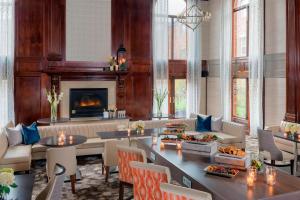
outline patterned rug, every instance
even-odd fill
[[[77,157],[78,167],[81,172],[82,176],[82,180],[76,182],[76,194],[72,194],[71,190],[71,186],[69,182],[66,182],[62,190],[62,199],[67,200],[71,200],[75,199],[82,200],[92,200],[96,199],[103,200],[117,200],[119,195],[119,191],[118,174],[111,174],[107,184],[103,175],[101,173],[101,160],[99,156],[86,156],[82,157]],[[33,172],[36,176],[35,177],[35,182],[33,192],[33,200],[38,195],[41,190],[46,187],[47,181],[45,166],[45,161],[36,161],[33,165]],[[258,142],[256,138],[246,137],[246,152],[253,155],[258,155]],[[126,188],[125,193],[124,199],[132,196],[132,189]]]
[[[71,186],[70,182],[65,182],[64,186],[62,189],[62,199],[67,200],[96,200],[94,199],[103,200],[117,200],[119,195],[119,191],[118,174],[111,174],[111,175],[107,183],[105,183],[105,179],[101,172],[101,159],[97,156],[86,156],[82,157],[78,157],[77,160],[79,169],[82,175],[82,179],[76,182],[76,194],[72,194],[71,190]],[[35,182],[34,186],[32,200],[46,187],[47,183],[47,179],[45,165],[46,161],[36,161],[33,165],[33,172],[35,175]],[[132,190],[128,188],[125,189],[124,199],[132,196]]]

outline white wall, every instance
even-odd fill
[[[277,125],[281,123],[279,122],[284,119],[284,117],[286,110],[286,80],[285,73],[282,75],[278,75],[277,71],[280,71],[277,69],[285,69],[285,61],[284,56],[279,54],[286,54],[286,0],[265,0],[265,6],[266,4],[265,13],[265,54],[275,54],[273,59],[274,63],[269,66],[274,68],[274,70],[270,69],[275,73],[270,75],[265,78],[265,126]],[[280,60],[276,60],[276,57],[282,59]]]
[[[111,0],[67,0],[66,3],[66,60],[71,61],[107,61],[109,56],[111,55]]]
[[[266,34],[265,41],[265,50],[266,54],[281,53],[285,53],[286,51],[286,0],[265,0],[265,36]]]

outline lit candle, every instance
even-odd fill
[[[298,140],[300,140],[300,134],[297,135]]]
[[[253,187],[254,185],[254,177],[250,175],[248,175],[247,178],[247,186],[249,187]]]
[[[128,137],[130,137],[131,131],[131,129],[129,128],[127,129],[128,133]]]
[[[176,145],[177,150],[181,150],[182,149],[182,145],[179,141]]]
[[[252,167],[254,166],[250,167],[248,175],[253,177],[254,181],[256,181],[257,177],[257,171],[256,167]]]
[[[273,186],[275,183],[275,179],[274,175],[270,174],[268,175],[267,176],[267,184],[271,186]]]
[[[144,135],[144,129],[141,130],[141,135]]]
[[[165,146],[163,142],[160,143],[160,147],[162,150]]]
[[[289,136],[288,135],[285,131],[284,136],[285,137]]]
[[[276,169],[273,167],[267,166],[266,169],[266,178],[267,184],[271,186],[275,185],[276,179]]]

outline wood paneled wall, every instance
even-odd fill
[[[151,37],[152,15],[152,0],[112,0],[112,55],[115,55],[120,44],[124,44],[128,51],[129,65],[129,72],[121,75],[113,73],[110,74],[98,72],[95,63],[81,62],[69,62],[65,61],[65,44],[66,38],[65,23],[65,16],[66,4],[65,0],[16,0],[15,11],[16,24],[15,35],[15,102],[16,122],[30,123],[42,117],[50,117],[49,106],[45,96],[46,88],[50,88],[52,77],[57,77],[60,82],[60,77],[79,80],[88,79],[104,79],[116,77],[118,81],[117,92],[117,108],[126,109],[129,116],[135,119],[145,119],[149,118],[152,108],[152,70]],[[72,67],[79,69],[78,66],[81,68],[76,73],[72,73]]]
[[[300,63],[300,6],[300,1],[296,0],[287,0],[287,59],[286,78],[287,76],[286,89],[287,94],[286,97],[286,111],[285,120],[293,122],[300,122]]]

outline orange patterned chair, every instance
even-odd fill
[[[157,165],[138,162],[133,161],[129,163],[132,168],[133,181],[134,193],[134,199],[137,200],[162,200],[162,193],[160,189],[160,183],[169,183],[171,179],[169,168],[163,166]]]
[[[139,149],[135,147],[131,147],[119,145],[117,145],[118,162],[119,174],[120,186],[119,195],[119,199],[123,199],[124,193],[124,187],[125,185],[130,186],[132,187],[133,183],[133,178],[131,166],[129,165],[130,161],[135,161],[145,163],[147,162],[146,154],[144,150]]]
[[[209,193],[201,191],[183,187],[165,183],[161,183],[160,186],[160,188],[162,192],[162,196],[163,196],[162,200],[212,200],[212,196]]]

